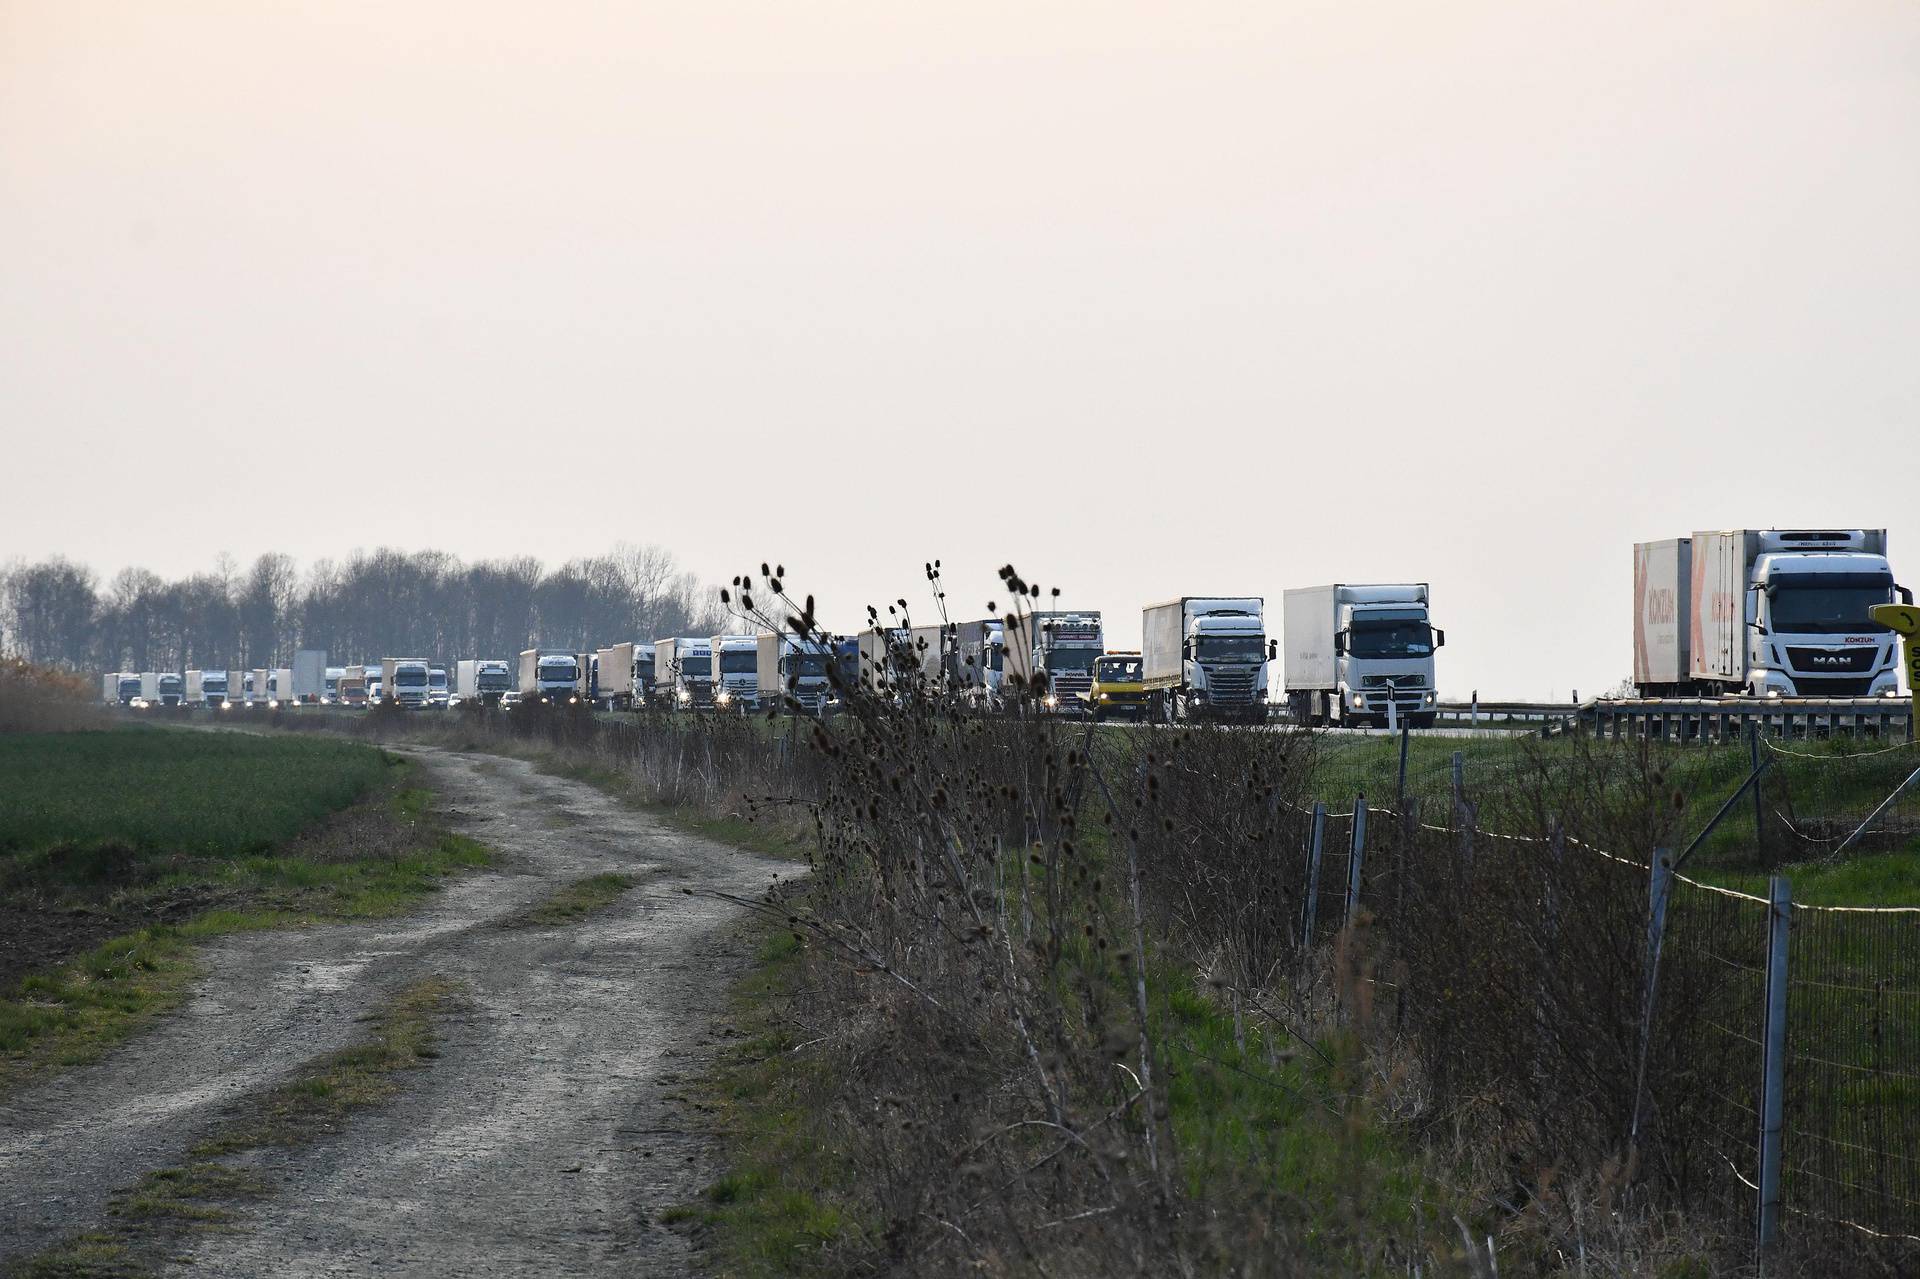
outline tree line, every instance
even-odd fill
[[[59,556],[0,567],[0,651],[38,665],[85,671],[251,668],[286,664],[297,648],[325,649],[335,665],[404,654],[449,662],[465,657],[510,658],[531,646],[579,651],[627,640],[716,633],[725,621],[717,596],[661,547],[621,544],[605,555],[574,559],[550,570],[530,556],[465,563],[447,552],[382,549],[317,562],[304,572],[286,554],[264,553],[245,569],[223,554],[212,570],[169,581],[144,568],[127,567],[102,586],[92,569]]]

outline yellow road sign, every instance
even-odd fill
[[[1869,612],[1873,619],[1889,627],[1902,636],[1902,656],[1913,704],[1916,732],[1920,732],[1920,606],[1905,604],[1884,604],[1870,607]]]

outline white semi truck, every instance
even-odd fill
[[[219,669],[211,670],[191,669],[186,672],[186,700],[189,705],[213,709],[223,708],[227,702],[229,687],[229,672]]]
[[[577,654],[554,650],[532,649],[521,652],[519,660],[518,689],[524,701],[556,705],[578,705],[585,695],[584,687],[585,677]]]
[[[998,699],[1005,670],[1006,643],[1004,622],[998,618],[954,624],[953,653],[957,676],[963,696],[989,701]]]
[[[142,682],[139,674],[131,672],[113,672],[103,676],[103,700],[111,704],[129,706],[134,702],[142,699]]]
[[[914,647],[911,629],[898,627],[871,627],[858,634],[859,678],[867,691],[883,693],[896,699],[905,697],[908,690],[917,686],[921,663]]]
[[[1061,612],[1045,611],[1010,615],[1005,632],[1005,675],[1016,681],[1045,710],[1060,712],[1086,711],[1094,663],[1104,651],[1104,635],[1099,611]]]
[[[477,701],[488,706],[497,705],[504,693],[514,688],[514,673],[506,660],[462,659],[455,664],[455,693],[464,701]]]
[[[792,704],[805,713],[817,716],[824,714],[832,698],[829,673],[829,666],[833,658],[831,642],[794,635],[764,632],[755,637],[756,679],[759,708],[764,709],[784,709]]]
[[[381,665],[381,684],[387,700],[407,709],[422,709],[430,705],[430,679],[428,662],[422,658],[407,658],[389,657],[383,659]]]
[[[1899,695],[1897,636],[1868,616],[1870,606],[1912,596],[1896,583],[1887,557],[1884,529],[1774,529],[1694,532],[1692,536],[1634,545],[1634,684],[1640,696],[1861,697]]]
[[[1444,633],[1431,627],[1428,585],[1416,584],[1340,584],[1287,590],[1283,602],[1283,677],[1289,717],[1299,725],[1384,724],[1404,719],[1410,727],[1431,727],[1438,711],[1434,652],[1444,644]]]
[[[624,642],[597,651],[595,658],[597,675],[596,705],[612,710],[633,710],[645,706],[654,678],[655,645],[632,642]]]
[[[1263,723],[1267,712],[1268,666],[1276,647],[1265,637],[1262,599],[1258,597],[1183,597],[1143,609],[1142,684],[1149,697],[1149,716],[1170,723],[1188,717]]]
[[[714,705],[713,662],[713,647],[711,638],[674,637],[659,639],[655,644],[657,686],[667,709],[704,709]]]
[[[713,673],[716,705],[722,709],[750,712],[758,705],[758,638],[751,634],[727,634],[712,637]]]
[[[451,693],[449,675],[446,667],[430,664],[428,674],[429,705],[438,708],[444,708],[449,705]]]

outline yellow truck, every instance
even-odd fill
[[[1117,717],[1144,719],[1147,707],[1147,694],[1144,686],[1142,658],[1140,652],[1109,652],[1096,659],[1088,699],[1095,720]]]

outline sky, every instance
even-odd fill
[[[278,549],[306,563],[380,545],[562,560],[627,541],[659,543],[716,583],[772,559],[844,629],[899,596],[927,616],[923,562],[940,557],[956,617],[998,601],[1001,563],[1105,615],[1115,646],[1137,643],[1141,605],[1181,594],[1262,594],[1333,580],[1431,582],[1444,694],[1523,698],[1598,691],[1630,673],[1631,543],[1710,527],[1886,526],[1898,577],[1920,586],[1920,526],[1910,460],[1920,433],[1920,7],[1909,3],[1098,3],[589,3],[0,0],[0,559],[65,554],[107,575],[132,562],[172,576]]]

